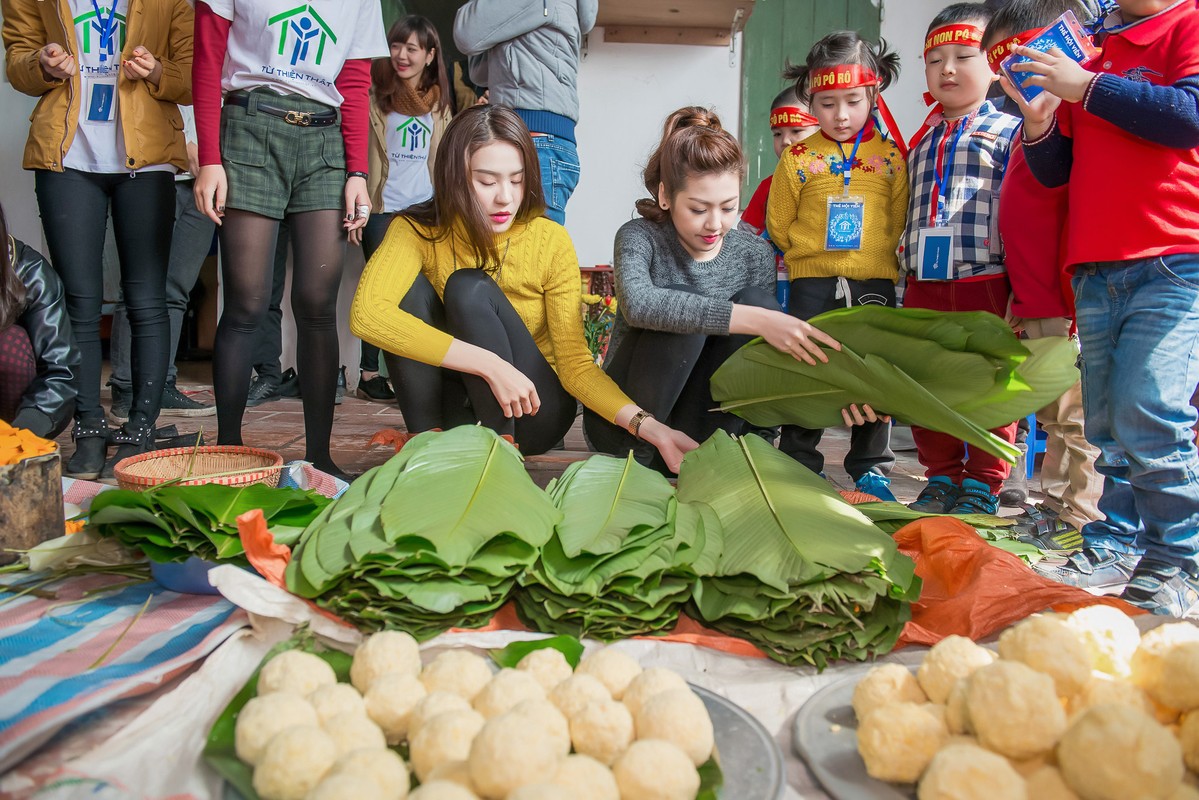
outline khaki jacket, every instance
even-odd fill
[[[383,207],[383,190],[388,178],[390,162],[386,148],[386,116],[379,107],[372,91],[370,99],[371,139],[368,155],[368,192],[373,208],[377,211]],[[432,179],[437,147],[452,117],[451,111],[448,105],[441,111],[434,110],[432,114],[433,126],[430,138],[430,153],[428,161],[428,168]]]
[[[176,104],[190,104],[194,14],[187,0],[130,0],[122,59],[129,59],[137,45],[145,46],[162,64],[162,75],[157,89],[146,81],[119,77],[117,93],[129,170],[162,164],[171,164],[185,171],[187,167],[183,122]],[[8,79],[17,91],[40,98],[30,118],[30,131],[23,158],[23,168],[63,171],[62,163],[76,132],[81,103],[81,82],[78,73],[67,81],[47,80],[39,64],[39,52],[48,43],[58,43],[74,56],[77,45],[67,0],[0,0],[3,22],[2,33]]]

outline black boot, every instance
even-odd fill
[[[77,420],[71,435],[75,443],[75,452],[64,466],[63,471],[65,476],[86,480],[93,480],[100,476],[105,464],[110,432],[106,422],[102,420],[95,422],[87,423]]]
[[[127,422],[112,436],[112,441],[117,447],[116,454],[104,464],[102,478],[112,478],[115,474],[115,466],[123,459],[155,449],[155,427],[139,412],[134,411]]]

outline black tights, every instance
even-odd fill
[[[298,334],[296,359],[303,402],[307,460],[322,470],[339,473],[329,451],[339,359],[338,335],[336,325],[336,302],[342,274],[345,245],[340,210],[319,210],[289,215],[293,261],[291,301]],[[224,282],[224,307],[217,330],[213,364],[220,444],[237,445],[242,443],[241,427],[255,352],[270,300],[274,256],[279,221],[249,211],[228,210],[220,230]]]
[[[607,373],[635,403],[669,426],[685,433],[701,443],[719,429],[740,435],[750,431],[748,423],[729,413],[711,410],[718,405],[711,396],[710,377],[735,351],[751,340],[752,336],[735,334],[716,336],[700,333],[686,334],[631,328],[622,337],[606,368]],[[660,468],[665,466],[653,448],[637,442],[626,430],[603,419],[592,412],[584,411],[584,427],[589,441],[598,451],[622,456],[632,449],[638,461]],[[730,298],[733,303],[780,310],[772,291],[756,287],[746,287]],[[678,285],[668,288],[699,294],[692,286]]]
[[[429,365],[383,352],[390,374],[395,378],[399,405],[408,430],[414,432],[479,422],[501,434],[512,435],[524,455],[540,455],[555,446],[568,431],[576,416],[577,401],[566,392],[525,325],[496,283],[481,269],[462,269],[450,275],[441,298],[424,275],[419,275],[400,305],[401,309],[460,340],[487,349],[516,367],[534,383],[542,405],[536,415],[506,418],[485,379]]]

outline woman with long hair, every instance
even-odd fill
[[[655,447],[668,467],[676,472],[683,456],[697,442],[662,423],[630,400],[595,364],[586,345],[581,318],[581,291],[577,257],[565,229],[543,217],[544,205],[537,157],[529,131],[516,113],[504,106],[484,105],[465,110],[451,122],[437,152],[433,198],[404,212],[392,223],[383,242],[366,267],[351,309],[351,330],[389,353],[387,366],[398,379],[399,402],[409,433],[479,422],[513,439],[527,456],[545,452],[561,440],[576,418],[576,401]]]

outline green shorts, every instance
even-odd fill
[[[258,98],[276,108],[312,113],[329,112],[329,106],[295,95],[279,95],[268,90],[260,89],[249,93],[251,108],[226,104],[222,111],[221,150],[228,183],[226,207],[253,212],[279,220],[290,214],[319,210],[343,210],[346,164],[340,123],[317,127],[306,127],[288,123],[283,119],[255,109]]]

